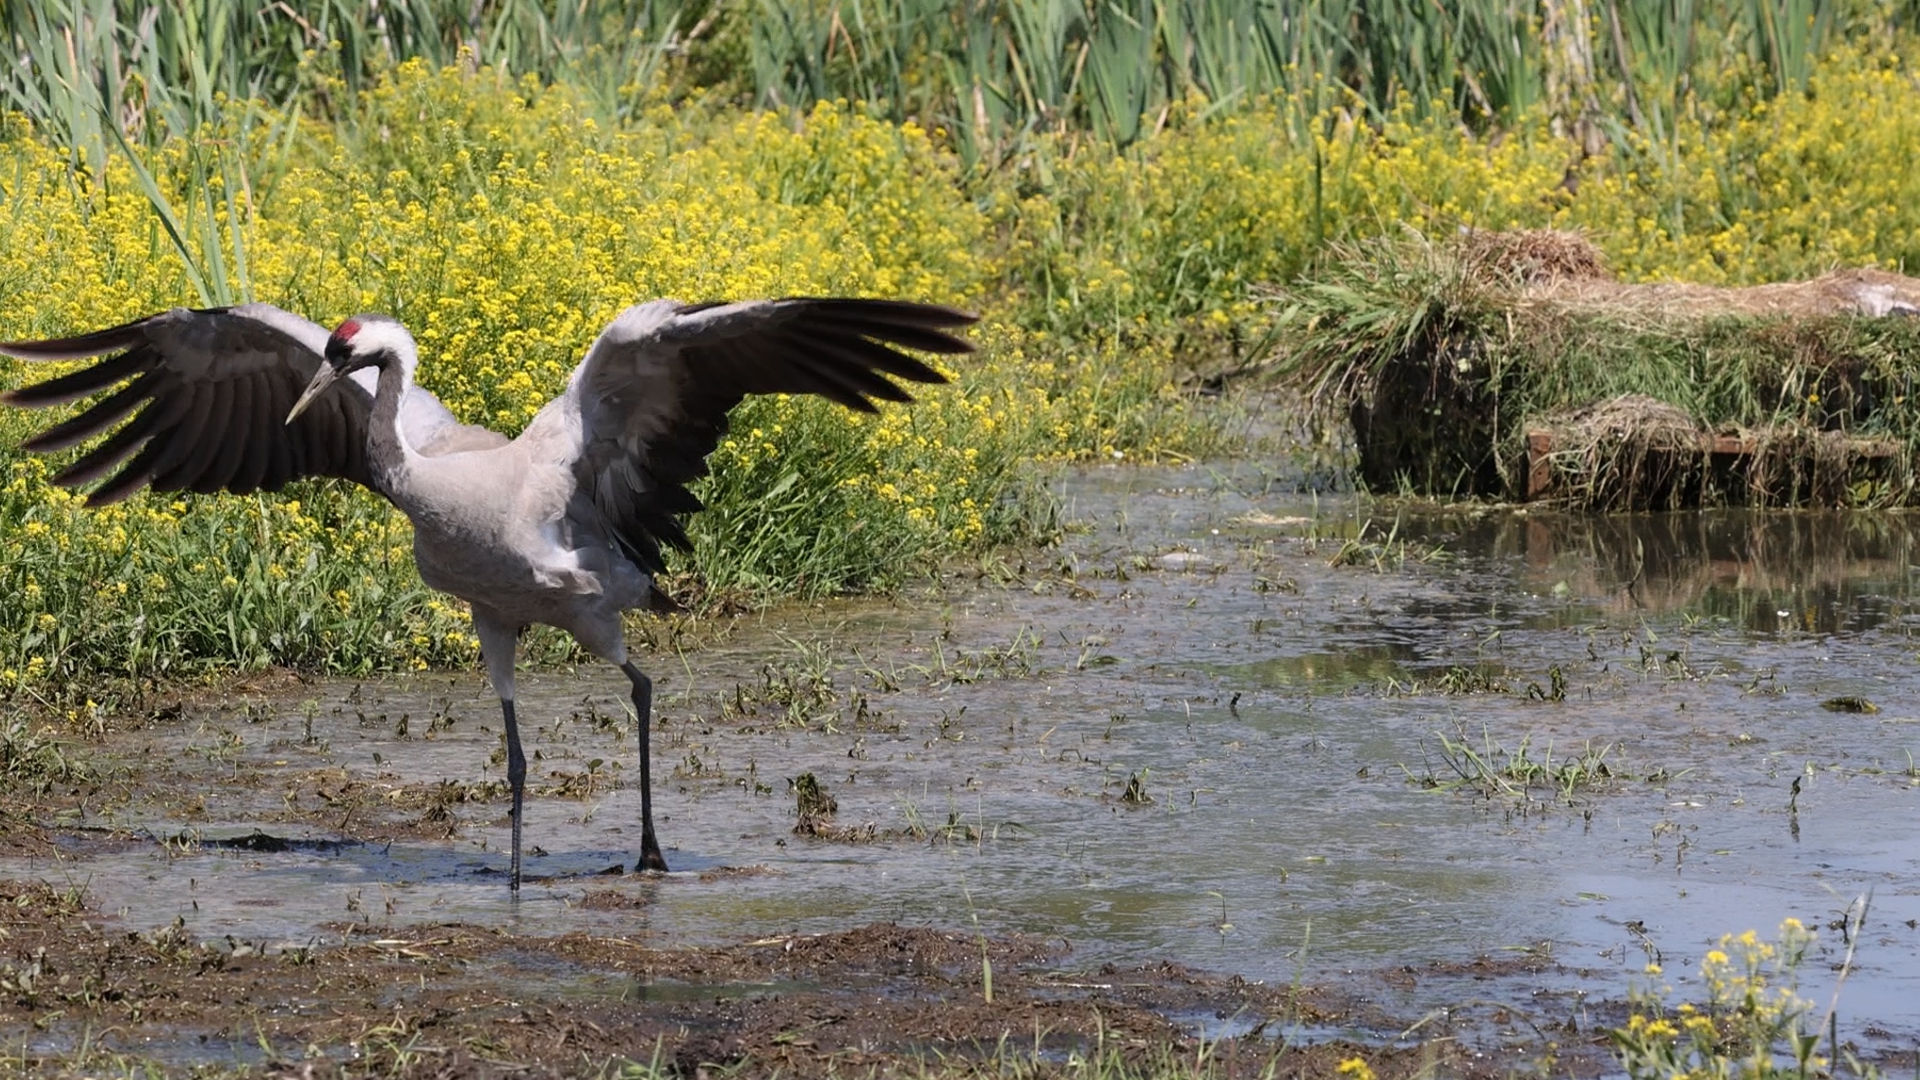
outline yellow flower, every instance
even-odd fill
[[[1341,1061],[1337,1066],[1337,1074],[1350,1080],[1375,1080],[1375,1074],[1368,1063],[1361,1057],[1355,1056]]]

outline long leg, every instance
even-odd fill
[[[512,796],[512,848],[510,872],[510,889],[517,896],[521,881],[521,844],[526,763],[516,724],[514,660],[519,627],[475,604],[473,611],[473,620],[490,680],[501,701],[508,758],[508,775]]]
[[[511,835],[510,890],[517,894],[521,884],[523,806],[526,763],[517,728],[514,699],[502,698],[507,755],[507,774],[510,785],[512,801],[511,820]]]
[[[652,812],[650,759],[651,681],[632,661],[621,661],[621,666],[633,684],[632,698],[637,718],[643,829],[641,854],[635,870],[653,870],[665,872],[668,868],[656,837]]]

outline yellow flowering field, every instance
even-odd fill
[[[1192,368],[1248,361],[1267,338],[1256,286],[1311,272],[1328,243],[1400,231],[1552,226],[1585,229],[1625,275],[1739,282],[1812,274],[1835,262],[1903,266],[1920,257],[1920,125],[1912,60],[1891,51],[1837,53],[1817,69],[1805,93],[1690,108],[1662,140],[1633,136],[1589,159],[1539,116],[1481,134],[1439,110],[1404,107],[1371,124],[1352,100],[1318,111],[1278,98],[1210,118],[1188,105],[1129,148],[1061,135],[998,169],[963,170],[944,134],[831,103],[795,115],[662,105],[611,126],[570,89],[466,69],[403,65],[341,106],[337,115],[242,128],[238,119],[164,145],[149,163],[158,188],[207,227],[185,230],[199,265],[212,265],[205,237],[219,235],[226,288],[331,322],[370,309],[405,319],[422,346],[421,378],[462,417],[514,432],[558,389],[592,337],[617,310],[639,299],[839,293],[938,300],[982,311],[981,353],[949,364],[957,383],[869,419],[808,400],[761,399],[739,409],[692,527],[697,569],[712,589],[768,596],[884,586],[949,554],[1016,540],[1032,525],[1033,463],[1100,456],[1191,455],[1222,450],[1221,409],[1182,388]],[[95,673],[129,678],[271,662],[358,672],[473,660],[464,615],[421,588],[407,555],[407,524],[376,499],[334,484],[308,484],[274,498],[139,497],[97,514],[45,483],[52,466],[8,449],[51,418],[6,411],[0,429],[0,694],[73,698]],[[196,300],[193,282],[124,157],[94,175],[16,118],[0,124],[0,338],[66,334]],[[0,359],[0,387],[25,378],[24,366]]]
[[[253,295],[329,323],[361,310],[387,311],[407,321],[422,347],[421,379],[462,416],[514,433],[560,388],[593,335],[625,305],[658,295],[694,299],[810,294],[905,296],[982,308],[989,279],[985,213],[961,196],[955,162],[923,131],[829,104],[792,123],[765,115],[718,116],[691,134],[684,118],[663,112],[618,133],[597,125],[567,90],[409,64],[362,99],[350,124],[303,123],[282,162],[258,152],[212,182],[251,184],[227,260],[237,290],[242,264]],[[471,661],[477,648],[461,612],[423,588],[412,570],[405,518],[348,485],[309,482],[278,497],[140,496],[98,512],[46,482],[58,464],[0,448],[0,637],[0,694],[82,695],[88,674],[141,677],[219,665],[295,664],[355,672]],[[696,563],[711,588],[779,596],[883,585],[953,552],[1014,539],[1028,520],[1018,488],[1032,459],[1094,453],[1141,432],[1123,400],[1096,405],[1075,373],[1088,365],[1131,362],[1118,387],[1163,409],[1178,398],[1162,363],[1108,346],[1035,351],[1016,326],[983,325],[984,354],[953,360],[956,387],[927,390],[918,405],[864,418],[818,401],[771,397],[742,406],[703,496],[712,509],[694,519]],[[0,143],[0,290],[8,298],[0,338],[71,333],[194,300],[191,284],[124,161],[94,180],[70,174],[65,155],[15,124]],[[181,206],[191,198],[187,147],[170,147],[153,172]],[[0,447],[8,448],[53,417],[9,410],[0,416]],[[27,378],[26,365],[0,360],[0,386]],[[1185,443],[1176,425],[1153,424],[1175,450]]]
[[[1878,266],[1913,273],[1920,264],[1920,174],[1913,166],[1920,143],[1920,112],[1912,107],[1920,82],[1912,51],[1865,52],[1851,48],[1836,53],[1814,71],[1805,94],[1761,100],[1711,116],[1685,118],[1666,145],[1639,139],[1592,171],[1593,180],[1558,220],[1591,231],[1623,274],[1632,277],[1740,284],[1809,277],[1836,265]]]
[[[1419,120],[1407,106],[1378,128],[1357,122],[1349,109],[1328,110],[1296,123],[1303,107],[1298,99],[1280,99],[1209,122],[1177,121],[1162,134],[1128,150],[1075,145],[1072,160],[1051,163],[1055,180],[1045,192],[1003,201],[998,208],[1011,237],[1007,278],[1022,290],[1035,320],[1075,334],[1117,327],[1143,329],[1187,320],[1202,330],[1224,331],[1258,317],[1249,289],[1260,283],[1287,280],[1310,268],[1329,240],[1378,234],[1400,228],[1449,229],[1464,223],[1491,229],[1543,223],[1564,210],[1564,193],[1556,190],[1567,164],[1568,148],[1537,124],[1484,141],[1452,123]]]

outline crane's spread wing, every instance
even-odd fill
[[[706,473],[705,459],[725,432],[728,411],[750,393],[819,394],[858,411],[875,412],[874,400],[906,402],[912,397],[886,376],[922,383],[944,383],[947,378],[894,346],[950,355],[972,351],[972,344],[945,331],[975,322],[975,317],[946,307],[900,301],[801,298],[722,304],[685,304],[659,300],[627,309],[596,339],[568,389],[580,416],[581,437],[574,475],[621,547],[646,571],[661,571],[661,543],[684,548],[688,539],[675,515],[701,509],[686,485]]]
[[[34,408],[68,404],[118,386],[118,390],[24,442],[23,449],[40,452],[60,451],[113,432],[54,477],[63,486],[80,486],[114,474],[90,494],[89,506],[119,501],[148,483],[157,491],[274,491],[303,476],[333,476],[370,484],[366,459],[367,427],[376,372],[360,371],[318,400],[289,426],[285,416],[321,363],[329,331],[310,321],[264,303],[203,310],[176,309],[116,327],[68,339],[0,344],[0,353],[37,362],[107,357],[68,374],[0,394],[0,402]],[[449,441],[468,431],[423,389],[410,388],[401,414],[410,442]]]
[[[0,353],[30,360],[107,358],[68,374],[0,394],[0,402],[23,407],[61,406],[119,386],[83,411],[24,442],[25,449],[44,453],[68,448],[113,432],[55,476],[56,483],[77,487],[114,474],[90,494],[90,506],[119,501],[148,484],[158,491],[277,490],[292,479],[320,474],[368,482],[365,451],[370,395],[355,383],[326,395],[290,426],[285,415],[320,365],[328,332],[316,324],[264,304],[238,308],[199,310],[176,309],[116,327],[68,339],[0,344]]]

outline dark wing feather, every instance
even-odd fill
[[[289,427],[284,414],[321,365],[327,330],[269,305],[255,304],[232,309],[174,310],[109,329],[67,339],[0,344],[0,354],[43,361],[107,357],[68,374],[0,394],[0,402],[30,409],[66,404],[118,386],[114,393],[24,442],[24,449],[46,453],[108,436],[54,477],[63,486],[78,486],[108,477],[89,497],[90,506],[116,501],[149,484],[157,490],[230,491],[276,490],[294,478],[333,475],[369,484],[364,448],[371,398],[363,385],[344,379]]]
[[[294,477],[305,473],[305,455],[299,448],[301,435],[297,433],[291,438],[281,437],[279,432],[269,431],[266,437],[267,463],[260,484],[261,491],[278,492]],[[266,379],[271,399],[269,422],[274,414],[283,418],[297,399],[279,380],[270,377]]]
[[[64,404],[83,398],[133,375],[149,370],[153,365],[154,357],[139,350],[137,341],[122,345],[116,330],[79,338],[40,342],[0,344],[0,351],[18,358],[33,360],[64,360],[78,358],[69,354],[75,343],[99,340],[108,342],[107,348],[125,347],[128,351],[93,366],[30,386],[0,394],[0,401],[23,407],[41,407]],[[39,346],[56,346],[43,354],[35,351]]]
[[[271,453],[267,441],[271,436],[273,400],[269,381],[256,374],[244,380],[249,406],[245,414],[244,430],[232,445],[238,448],[233,474],[224,481],[226,489],[237,494],[248,494],[257,491],[270,464]]]
[[[148,371],[117,392],[102,399],[77,416],[54,426],[22,443],[22,449],[34,452],[48,453],[70,448],[115,424],[147,400],[159,378],[159,373]]]
[[[140,449],[156,425],[157,413],[150,408],[93,449],[71,463],[52,478],[54,483],[67,487],[75,487],[99,480],[124,461],[127,456]]]
[[[971,352],[971,344],[947,331],[974,323],[975,316],[941,306],[889,300],[799,298],[729,304],[682,304],[661,300],[627,309],[596,341],[569,389],[581,414],[581,433],[574,473],[617,543],[646,571],[661,572],[661,545],[685,547],[688,539],[677,517],[701,507],[686,485],[706,474],[705,460],[726,430],[727,412],[750,393],[817,394],[859,411],[876,412],[875,401],[910,402],[912,396],[888,376],[920,383],[942,383],[946,377],[895,347],[945,354]]]
[[[171,440],[166,450],[153,464],[150,484],[157,491],[182,490],[204,473],[214,452],[230,436],[231,390],[234,379],[219,379],[198,387],[191,407],[181,422],[181,429],[191,433],[190,437]],[[204,433],[217,430],[217,437],[207,437]]]
[[[209,494],[227,489],[240,465],[240,457],[250,442],[253,425],[263,417],[252,414],[251,377],[241,377],[227,381],[223,386],[227,399],[220,415],[228,416],[228,438],[216,442],[211,440],[213,448],[204,465],[188,484],[189,489],[201,494]]]

